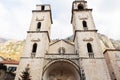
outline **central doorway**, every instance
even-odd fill
[[[53,63],[47,68],[47,69],[44,74],[43,79],[44,80],[80,80],[79,73],[76,69],[71,63],[62,61],[58,61]]]

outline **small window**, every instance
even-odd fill
[[[93,46],[89,43],[88,42],[87,47],[89,53],[93,52],[92,47]]]
[[[65,52],[65,48],[61,47],[58,49],[58,51],[60,54],[64,54]]]
[[[35,53],[36,53],[37,49],[37,43],[34,43],[33,46],[32,52]]]
[[[41,10],[45,10],[45,6],[43,6],[45,5],[41,6]]]
[[[37,26],[37,30],[40,30],[41,26],[41,22],[38,22]]]
[[[83,26],[84,30],[88,30],[87,23],[86,21],[82,21]]]
[[[16,71],[16,67],[8,67],[8,72],[12,72]]]
[[[87,47],[88,53],[90,58],[94,58],[94,54],[92,49],[92,45],[89,43],[88,42]]]
[[[78,10],[83,10],[84,8],[82,4],[79,4],[78,6]]]
[[[87,27],[87,22],[85,21],[81,22],[83,23],[83,27]]]

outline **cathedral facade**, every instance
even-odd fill
[[[98,35],[94,22],[92,15],[92,9],[87,8],[87,1],[83,0],[75,0],[72,5],[72,10],[71,23],[73,26],[73,33],[74,39],[73,37],[73,42],[65,40],[58,40],[54,41],[50,39],[50,30],[52,22],[51,10],[50,5],[37,5],[35,10],[32,11],[33,14],[29,30],[27,33],[26,43],[24,47],[23,56],[22,54],[21,58],[15,79],[16,80],[120,80],[120,79],[117,79],[115,75],[112,79],[111,76],[110,71],[114,72],[108,68],[108,62],[105,58],[104,54],[110,53],[109,52],[109,50],[105,51],[103,55],[103,53],[98,37]],[[28,69],[29,75],[29,79],[21,79],[24,78],[22,74],[24,70]]]

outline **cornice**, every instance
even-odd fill
[[[120,51],[120,49],[107,49],[102,53],[104,54],[109,51]]]
[[[74,35],[73,41],[74,43],[77,32],[97,32],[99,30],[75,30]]]
[[[48,31],[27,31],[27,33],[46,33],[48,37],[49,42],[51,42],[50,38],[49,33]]]

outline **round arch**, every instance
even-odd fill
[[[69,60],[65,60],[61,59],[63,60],[55,60],[50,62],[44,67],[43,76],[43,80],[80,80],[80,76],[79,67],[74,63]]]
[[[78,4],[78,10],[83,10],[84,8],[84,6],[82,4]]]

